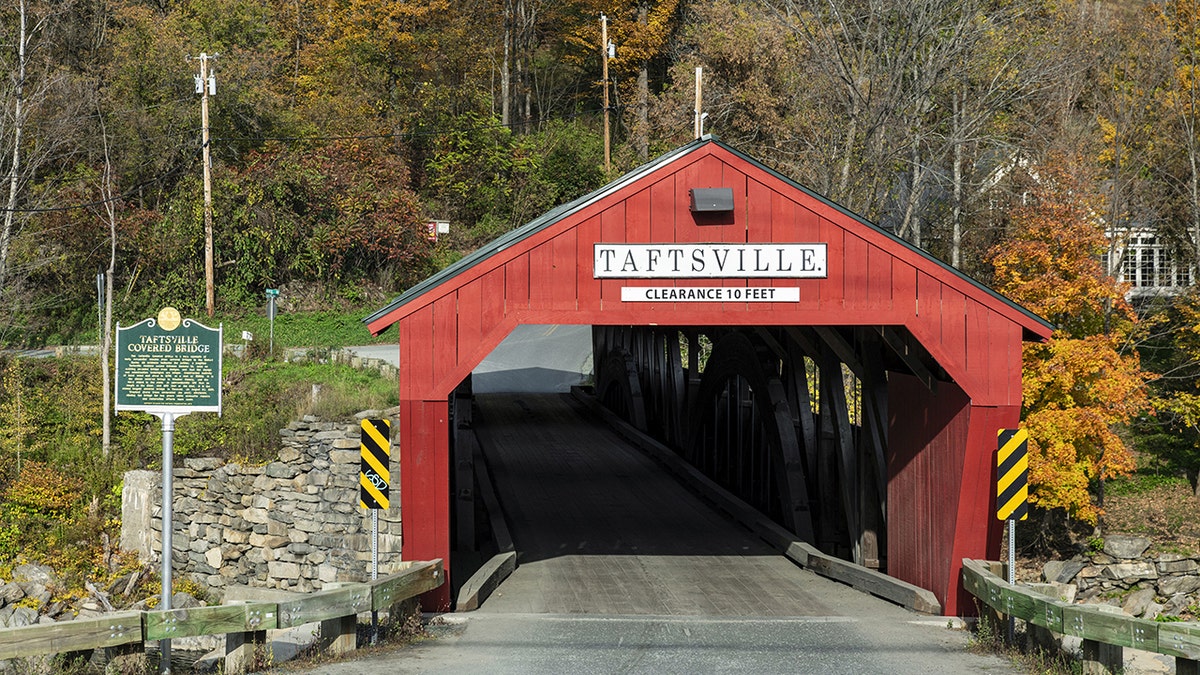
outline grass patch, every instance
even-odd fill
[[[1156,491],[1164,488],[1169,489],[1179,486],[1188,486],[1187,480],[1183,477],[1158,474],[1136,473],[1128,477],[1112,479],[1105,484],[1106,495],[1115,496],[1133,496],[1151,494]]]
[[[300,347],[335,348],[357,345],[394,343],[396,339],[391,330],[378,337],[372,337],[361,320],[375,310],[362,309],[343,312],[328,311],[294,314],[278,313],[274,323],[274,343],[276,348]],[[268,345],[270,337],[270,323],[265,315],[245,314],[215,317],[211,324],[223,323],[226,341],[234,344],[241,343],[242,331],[250,331],[254,336],[254,340],[264,346]],[[201,322],[210,325],[208,321]]]
[[[278,362],[242,361],[227,359],[224,377],[227,392],[224,396],[222,417],[211,414],[192,414],[177,421],[175,452],[178,456],[210,456],[252,463],[267,462],[274,458],[281,446],[278,431],[292,421],[307,415],[314,415],[324,420],[341,420],[365,409],[383,409],[398,405],[398,391],[395,382],[372,371],[357,370],[343,365],[298,364]],[[158,420],[144,416],[153,427]]]
[[[1103,517],[1103,528],[1106,533],[1125,533],[1145,536],[1152,541],[1152,550],[1157,553],[1176,553],[1190,556],[1200,552],[1200,504],[1187,480],[1180,477],[1136,475],[1128,479],[1114,480],[1106,484],[1105,513]]]

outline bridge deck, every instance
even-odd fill
[[[477,425],[519,555],[519,569],[482,605],[482,612],[628,614],[712,616],[820,616],[836,614],[812,592],[813,584],[824,589],[822,596],[827,601],[829,583],[775,553],[756,537],[680,485],[656,464],[624,442],[565,395],[485,395],[477,398],[481,413]]]

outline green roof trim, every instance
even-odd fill
[[[747,163],[769,174],[778,180],[886,237],[981,290],[991,297],[1008,306],[1049,331],[1055,330],[1053,325],[986,285],[898,236],[804,186],[753,158],[719,141],[715,136],[707,135],[648,162],[595,191],[553,209],[532,221],[501,236],[403,292],[383,308],[362,319],[363,323],[370,324],[479,264],[494,255],[554,224],[566,217],[595,203],[707,144],[713,143]]]

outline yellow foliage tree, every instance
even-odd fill
[[[1147,377],[1135,352],[1125,347],[1136,320],[1119,284],[1105,273],[1099,259],[1107,244],[1099,217],[1099,199],[1062,169],[1059,161],[1039,169],[1039,179],[1026,204],[1011,213],[1012,238],[992,250],[996,289],[1059,326],[1049,343],[1026,345],[1023,360],[1023,424],[1029,431],[1031,503],[1047,508],[1062,508],[1075,517],[1093,524],[1103,511],[1088,489],[1096,482],[1131,472],[1135,467],[1131,450],[1113,430],[1147,407]]]

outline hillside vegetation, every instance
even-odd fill
[[[96,343],[113,322],[133,323],[170,304],[188,316],[265,336],[264,292],[275,288],[296,336],[313,312],[327,312],[305,339],[317,347],[368,339],[354,321],[405,288],[495,237],[693,138],[699,71],[705,130],[1038,312],[1059,327],[1053,341],[1026,350],[1023,419],[1031,434],[1030,474],[1036,506],[1091,524],[1103,514],[1104,483],[1140,466],[1195,484],[1200,465],[1200,301],[1193,292],[1129,304],[1117,270],[1150,286],[1187,284],[1200,256],[1200,4],[1195,0],[1125,3],[1084,0],[573,0],[374,2],[358,0],[16,0],[0,10],[0,345]],[[63,363],[36,377],[79,379],[62,393],[76,403],[0,417],[1,462],[98,463],[98,386],[87,366]],[[8,366],[0,390],[5,411],[27,411],[31,397],[50,396]],[[608,87],[612,161],[605,163],[603,88]],[[600,38],[602,13],[613,48],[605,83]],[[1139,260],[1129,256],[1132,232],[1155,238]],[[103,502],[109,481],[97,479],[84,493]],[[431,239],[427,222],[449,221],[450,234]],[[205,200],[205,153],[211,154],[211,200]],[[130,467],[154,461],[124,448]],[[0,483],[6,496],[14,489],[11,470]]]

